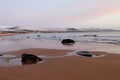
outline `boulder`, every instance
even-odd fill
[[[24,53],[21,55],[22,59],[21,61],[23,65],[26,64],[35,64],[40,61],[41,61],[43,60],[35,55],[31,54]]]
[[[66,44],[70,45],[68,44],[74,44],[76,42],[74,40],[70,39],[63,39],[61,42],[61,43],[66,45]]]
[[[91,57],[94,56],[90,53],[92,52],[87,51],[79,51],[75,53],[78,55],[89,57]]]

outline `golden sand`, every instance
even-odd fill
[[[0,36],[11,36],[16,35],[16,33],[0,33]]]
[[[112,54],[101,52],[94,52],[94,54],[106,54],[106,56],[97,58],[91,58],[79,56],[73,56],[56,59],[49,59],[45,61],[47,62],[40,64],[36,64],[20,66],[8,67],[0,67],[0,80],[120,80],[120,55]],[[71,51],[65,50],[61,50],[43,49],[23,49],[25,50],[21,50],[10,52],[7,53],[10,54],[21,55],[21,53],[25,53],[23,52],[30,53],[43,55],[50,56],[56,56],[65,54]]]

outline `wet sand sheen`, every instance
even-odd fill
[[[79,56],[73,56],[65,57],[57,59],[57,58],[45,60],[48,62],[42,64],[38,64],[28,65],[21,66],[5,67],[0,67],[0,80],[120,80],[120,75],[119,77],[120,71],[120,55],[114,54],[110,54],[103,52],[92,52],[95,54],[106,54],[106,56],[98,58],[91,58]],[[63,50],[45,49],[27,49],[23,50],[20,50],[7,53],[7,54],[11,55],[9,54],[19,55],[23,52],[32,53],[40,55],[53,56],[63,55],[72,51],[67,50]]]
[[[17,33],[0,33],[0,37],[3,36],[10,36],[17,35]]]
[[[37,48],[54,49],[59,49],[63,50],[61,49],[68,50],[82,50],[101,51],[114,53],[119,54],[120,50],[119,39],[120,41],[119,33],[117,33],[112,36],[112,33],[108,35],[108,32],[106,36],[103,36],[102,31],[101,33],[100,31],[98,36],[97,38],[95,37],[87,36],[89,37],[84,37],[81,35],[90,34],[98,34],[98,33],[84,33],[80,32],[82,33],[35,33],[37,34],[32,33],[24,34],[20,34],[12,36],[8,36],[11,34],[7,34],[9,35],[7,36],[0,37],[0,50],[1,54],[3,51],[3,53],[8,51],[12,51],[21,49],[32,48]],[[74,40],[76,41],[74,45],[70,46],[66,46],[61,44],[61,40],[65,38],[75,39]],[[102,43],[101,41],[102,39]]]
[[[86,51],[71,51],[73,52],[69,52],[62,55],[43,55],[37,54],[36,56],[42,60],[37,63],[38,64],[39,64],[47,62],[48,58],[50,60],[51,59],[55,59],[64,58],[72,56],[80,56],[93,58],[97,58],[106,56],[106,54],[95,54],[94,52]],[[16,55],[15,53],[14,55],[9,53],[10,54],[2,54],[0,57],[0,66],[5,67],[19,66],[23,64],[21,61],[22,61],[22,56],[19,54]],[[31,56],[31,53],[23,53],[26,54],[30,54]]]

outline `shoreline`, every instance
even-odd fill
[[[44,52],[42,54],[44,54],[45,53],[46,55],[46,51],[48,55],[48,51],[54,51],[52,52],[56,51],[61,51],[60,52],[62,51],[62,54],[64,52],[69,53],[67,52],[81,51],[89,51],[95,54],[98,53],[103,54],[101,53],[110,54],[120,55],[120,54],[115,54],[117,53],[103,51],[93,50],[80,50],[82,49],[78,50],[66,49],[58,49],[54,48],[56,49],[50,48],[25,48],[25,49],[11,50],[13,51],[1,52],[0,54],[6,55],[7,54],[14,55],[19,54],[17,55],[24,53],[28,53],[37,54],[41,54],[41,52]],[[51,52],[50,52],[50,54],[55,54]],[[60,53],[58,52],[58,53],[56,55]]]
[[[0,33],[0,37],[3,36],[11,36],[19,34],[17,33]]]
[[[19,45],[15,45],[16,43],[16,41],[14,45],[13,43],[15,42],[10,42],[10,44],[11,46],[12,47],[7,46],[9,47],[5,46],[0,46],[1,47],[0,52],[4,54],[5,53],[18,50],[29,49],[35,49],[33,48],[42,49],[48,49],[61,50],[76,51],[80,50],[81,51],[96,51],[107,52],[113,54],[120,54],[119,49],[120,46],[119,45],[107,44],[90,43],[75,43],[75,45],[71,46],[65,46],[60,43],[53,43],[53,40],[52,42],[42,41],[31,40],[31,41],[29,40],[25,40],[21,43],[17,42],[18,44]],[[3,44],[8,45],[9,43],[9,42],[5,41],[4,40]],[[34,41],[33,44],[32,42],[33,41]],[[36,43],[34,43],[34,42],[36,41]],[[7,42],[8,44],[5,43]],[[31,42],[32,44],[30,44]]]
[[[63,50],[61,49],[68,50],[82,50],[97,51],[109,52],[111,53],[120,54],[119,51],[120,53],[120,45],[116,44],[110,42],[110,45],[108,40],[108,42],[99,42],[99,38],[97,43],[95,39],[95,42],[93,37],[93,40],[94,41],[91,41],[89,42],[89,39],[91,40],[92,38],[87,37],[83,37],[81,38],[78,36],[82,35],[84,34],[77,35],[75,40],[75,36],[72,34],[71,38],[74,38],[75,42],[76,41],[74,45],[69,46],[63,45],[61,43],[62,38],[66,38],[68,35],[68,33],[66,37],[61,37],[62,35],[60,36],[59,34],[58,36],[54,34],[29,34],[17,35],[17,33],[8,34],[10,33],[6,34],[3,34],[7,36],[3,37],[1,37],[0,40],[0,52],[4,52],[3,53],[5,52],[17,50],[21,49],[34,48],[38,48],[53,49],[58,49]],[[77,37],[80,38],[81,40],[78,39],[77,38]],[[83,42],[82,40],[81,42],[82,39],[82,38],[83,38]],[[19,32],[18,34],[20,34]],[[84,39],[85,38],[86,38],[85,40]],[[88,40],[87,42],[86,40],[87,40]],[[16,36],[13,36],[14,35]]]
[[[111,54],[104,52],[94,51],[91,53],[98,54],[106,54],[106,56],[97,58],[92,58],[80,56],[72,56],[57,58],[50,59],[46,59],[44,63],[38,64],[25,65],[21,66],[4,67],[0,67],[0,79],[3,80],[39,80],[74,80],[72,79],[79,80],[120,80],[120,75],[119,77],[120,72],[120,68],[119,70],[120,64],[120,55],[115,54]],[[21,53],[26,52],[26,53],[30,53],[38,55],[55,56],[59,56],[64,55],[69,52],[71,52],[71,50],[63,50],[47,49],[43,49],[38,48],[34,49],[26,49],[9,52],[6,54],[13,55],[21,55]]]
[[[12,46],[12,48],[17,49],[17,50],[8,51],[2,54],[4,55],[8,55],[7,59],[2,59],[0,55],[0,64],[4,65],[2,64],[4,63],[10,66],[0,66],[0,80],[120,80],[120,75],[119,77],[120,71],[120,56],[119,54],[112,53],[112,52],[116,51],[118,53],[120,52],[116,50],[117,46],[111,45],[112,46],[107,46],[101,45],[101,47],[100,49],[100,45],[92,44],[86,44],[86,46],[83,42],[82,45],[78,44],[81,45],[76,47],[80,48],[78,50],[82,51],[84,50],[90,51],[92,53],[97,55],[101,55],[102,54],[106,56],[98,57],[93,57],[75,56],[64,56],[67,54],[77,50],[66,50],[68,49],[66,45],[66,49],[62,46],[64,49],[55,49],[54,47],[57,46],[57,48],[59,47],[55,43],[53,47],[53,43],[49,42],[50,43],[52,44],[53,49],[46,49],[43,45],[46,45],[44,44],[41,46],[44,48],[34,48],[34,47],[25,49],[23,46],[23,45],[25,46],[24,42],[22,45],[21,45],[23,49],[19,49],[19,46]],[[11,67],[10,61],[12,61],[14,62],[11,64],[16,64],[16,61],[14,61],[12,60],[14,59],[9,58],[11,56],[17,56],[20,58],[22,53],[26,53],[38,55],[39,56],[48,57],[50,58],[44,58],[44,62],[42,63],[26,65],[19,64],[12,66]],[[15,35],[17,34],[8,34],[5,36],[10,36]],[[48,46],[52,47],[51,46],[51,45],[47,43],[46,46],[49,48]],[[30,42],[25,41],[25,43],[27,43],[29,44]],[[34,42],[35,47],[38,43],[40,42],[38,41],[36,45]],[[94,49],[98,49],[95,47],[99,47],[97,48],[101,50],[96,50]],[[102,47],[104,49],[102,52],[101,49]],[[30,45],[28,46],[34,46],[32,45],[34,44]],[[3,47],[3,49],[4,49],[3,45],[1,48]],[[88,46],[90,49],[88,50]],[[7,43],[5,42],[4,42],[5,44]],[[10,49],[10,47],[7,48]],[[111,54],[110,52],[108,51],[111,51]],[[60,57],[63,56],[65,57]],[[45,41],[44,43],[46,43]],[[13,43],[11,44],[13,45]],[[20,59],[19,61],[21,61]],[[8,43],[7,44],[8,46]],[[112,48],[112,51],[111,50]],[[52,57],[54,58],[51,58]]]

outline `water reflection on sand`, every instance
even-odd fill
[[[2,53],[10,51],[22,49],[29,48],[41,48],[56,49],[60,49],[75,50],[89,50],[100,51],[104,51],[114,53],[119,53],[120,51],[120,45],[111,44],[107,44],[103,42],[102,43],[100,42],[95,42],[97,41],[96,38],[97,37],[83,37],[85,38],[81,37],[77,37],[78,35],[78,34],[74,36],[71,35],[65,36],[63,34],[61,35],[57,33],[58,34],[53,33],[55,34],[42,33],[40,34],[22,34],[13,36],[1,37],[0,38],[0,52]],[[73,45],[69,46],[62,45],[60,41],[64,38],[71,38],[76,40],[74,41],[78,41]],[[120,40],[119,39],[118,36],[116,39]]]
[[[50,61],[47,60],[54,59],[64,58],[72,56],[77,56],[89,58],[98,58],[106,56],[105,54],[97,54],[97,55],[92,53],[92,52],[87,51],[89,53],[85,53],[86,51],[71,51],[73,52],[69,52],[63,55],[53,56],[38,55],[36,55],[42,59],[42,61],[40,61],[36,64],[40,64],[45,63]],[[21,59],[22,61],[21,55],[15,55],[3,54],[5,55],[1,55],[0,58],[0,66],[5,67],[19,66],[22,65]],[[89,54],[92,56],[83,55],[79,55],[82,54]],[[79,53],[81,54],[78,54]]]

